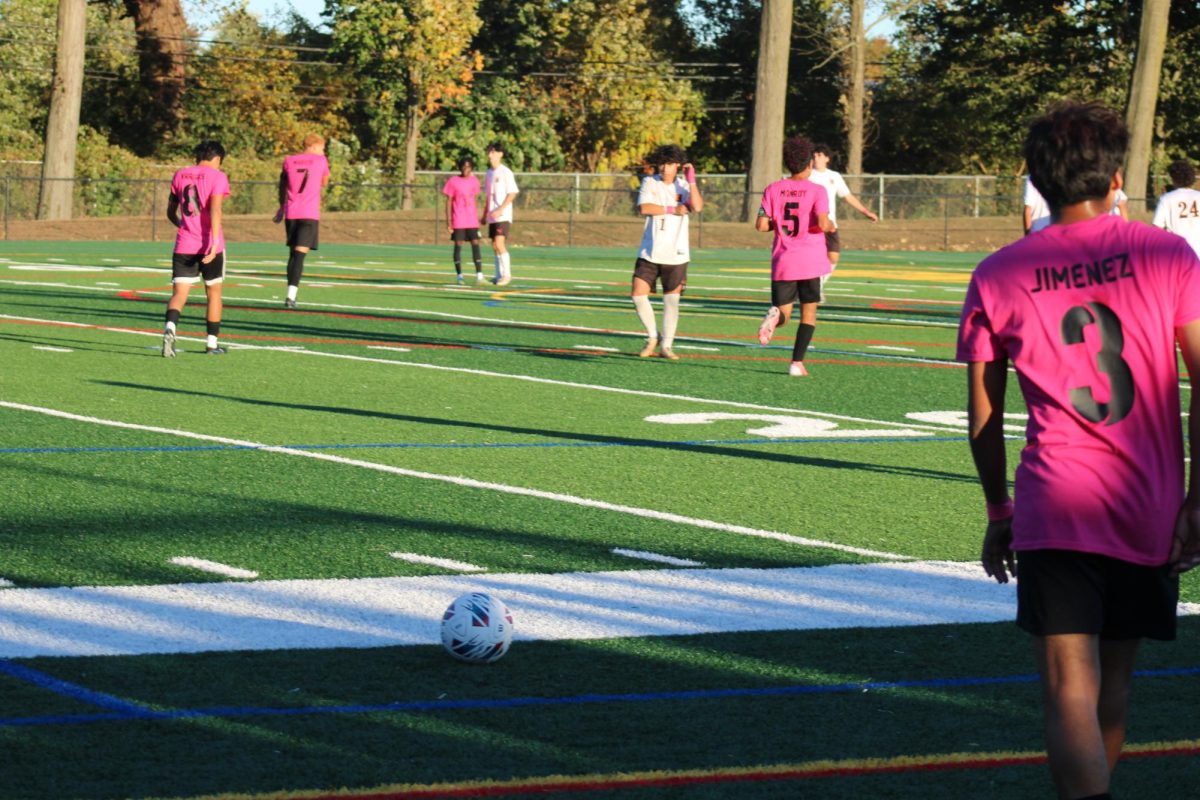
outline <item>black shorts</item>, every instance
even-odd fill
[[[306,247],[312,250],[317,250],[319,241],[318,230],[320,221],[311,219],[288,219],[284,221],[287,237],[287,244],[289,248]]]
[[[777,306],[789,305],[798,302],[802,304],[811,304],[820,302],[821,284],[821,277],[801,280],[772,281],[771,288],[772,305]]]
[[[826,251],[830,253],[840,253],[841,248],[840,243],[840,233],[836,230],[832,232],[825,232]]]
[[[195,284],[203,280],[206,286],[216,285],[223,282],[225,275],[225,253],[221,252],[208,264],[201,263],[206,254],[185,254],[177,253],[173,254],[172,271],[172,283]]]
[[[1036,636],[1073,633],[1097,635],[1105,639],[1122,640],[1146,638],[1170,641],[1175,639],[1179,581],[1169,576],[1169,566],[1147,567],[1103,555],[1062,550],[1044,549],[1017,552],[1018,627]]]
[[[488,235],[490,239],[494,239],[498,237],[508,237],[512,225],[511,221],[505,221],[503,222],[497,222],[489,223],[488,228]]]
[[[458,228],[452,229],[451,240],[456,242],[469,241],[478,241],[480,238],[480,233],[478,227],[472,228]]]
[[[656,283],[661,277],[663,293],[671,293],[678,289],[681,291],[686,284],[688,262],[676,265],[662,265],[639,258],[635,263],[633,277],[641,279],[648,283],[652,291],[656,291]]]

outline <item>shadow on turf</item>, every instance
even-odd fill
[[[472,430],[484,430],[554,439],[593,443],[598,445],[643,447],[678,451],[832,469],[841,469],[942,480],[973,483],[978,479],[970,475],[910,467],[892,466],[782,453],[754,451],[739,448],[699,443],[689,443],[626,437],[618,437],[466,421],[455,419],[428,417],[336,406],[328,406],[239,397],[230,395],[115,381],[94,381],[94,383],[112,387],[209,398],[251,405],[354,416]]]

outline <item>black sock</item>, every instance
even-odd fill
[[[181,316],[181,310],[177,309],[168,308],[166,312],[166,322],[178,324]]]
[[[803,361],[812,338],[815,331],[815,326],[810,324],[800,323],[798,328],[792,353],[792,361]]]
[[[481,248],[479,242],[474,240],[471,244],[474,264],[477,272],[482,272],[482,263]]]
[[[207,335],[218,336],[220,329],[221,321],[212,322],[214,321],[206,321],[206,331]]]
[[[303,271],[304,261],[307,253],[302,251],[292,250],[290,254],[287,266],[288,286],[299,286]]]
[[[459,241],[455,241],[453,248],[453,260],[456,274],[461,275],[461,244]]]

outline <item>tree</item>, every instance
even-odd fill
[[[74,186],[76,146],[79,129],[83,82],[84,48],[86,37],[86,0],[59,0],[58,13],[56,57],[42,168],[42,180],[38,211],[38,219],[69,219],[72,215],[72,202]]]
[[[180,0],[121,0],[134,23],[139,61],[139,96],[128,112],[136,118],[141,137],[130,144],[142,154],[153,153],[163,141],[171,138],[181,122],[186,58],[189,47],[189,33]]]
[[[446,101],[466,94],[477,70],[483,66],[480,54],[467,48],[482,23],[476,14],[477,0],[328,0],[325,15],[331,19],[334,49],[354,72],[372,141],[387,163],[393,163],[402,152],[405,185],[403,207],[411,209],[421,125]]]
[[[779,177],[781,171],[788,75],[787,69],[790,51],[793,11],[792,0],[763,0],[762,5],[754,103],[753,139],[747,189],[751,199]]]
[[[1148,201],[1147,182],[1155,120],[1155,112],[1167,39],[1171,0],[1143,0],[1140,30],[1135,64],[1126,111],[1126,119],[1130,132],[1130,145],[1124,171],[1126,191],[1130,198],[1144,210]]]

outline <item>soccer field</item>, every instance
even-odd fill
[[[1014,587],[990,583],[977,564],[984,509],[965,438],[965,372],[953,359],[958,313],[976,254],[846,252],[827,289],[804,380],[787,377],[793,324],[764,348],[754,334],[770,300],[767,251],[695,250],[675,348],[680,361],[637,358],[643,337],[628,297],[634,249],[513,248],[514,283],[502,288],[454,282],[449,247],[328,246],[309,256],[297,310],[284,310],[284,246],[231,245],[219,358],[204,355],[203,288],[195,288],[180,325],[180,357],[162,359],[159,341],[170,280],[170,244],[0,242],[0,477],[0,751],[0,798],[392,797],[811,798],[1050,797],[1031,647],[1013,625]],[[1113,782],[1118,796],[1188,796],[1200,782],[1200,721],[1187,712],[1200,700],[1200,576],[1184,576],[1180,642],[1144,646],[1125,759]],[[456,663],[437,644],[441,612],[459,592],[491,590],[513,609],[517,637],[509,655],[489,667]],[[1024,417],[1011,414],[1010,467],[1019,455]],[[1012,381],[1009,410],[1022,407]]]

